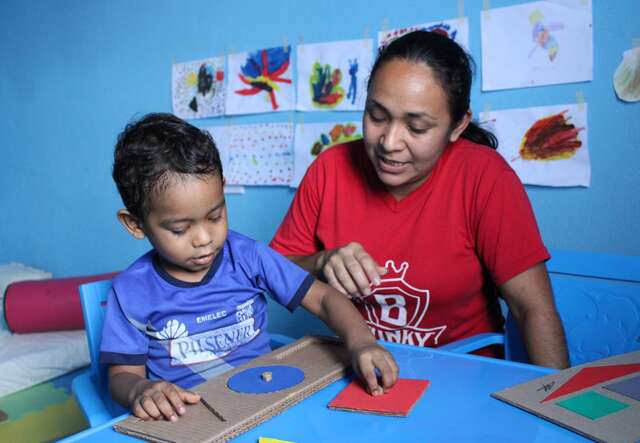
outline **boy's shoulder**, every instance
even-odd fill
[[[260,264],[264,265],[264,258],[270,262],[289,261],[286,258],[266,244],[229,229],[225,249],[225,256],[223,260],[237,264],[244,264],[248,266],[252,269],[256,270],[255,266]]]
[[[137,259],[123,271],[113,278],[113,283],[114,287],[131,284],[137,281],[143,281],[148,282],[148,280],[154,271],[153,259],[156,251],[152,249]]]
[[[229,228],[226,242],[228,246],[232,253],[245,255],[251,253],[256,253],[267,246],[262,243],[247,236],[237,232],[230,229]]]

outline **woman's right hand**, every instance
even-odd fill
[[[368,296],[371,292],[371,287],[380,284],[380,277],[387,272],[386,268],[379,266],[369,254],[364,249],[360,243],[352,242],[344,246],[329,250],[324,251],[320,268],[328,284],[344,294],[351,296]]]

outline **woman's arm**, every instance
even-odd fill
[[[555,307],[550,283],[545,264],[539,263],[502,284],[499,288],[508,306],[511,313],[515,318],[522,333],[522,338],[532,364],[561,369],[568,367],[569,363],[565,337],[563,327]]]
[[[308,256],[288,256],[288,258],[312,274],[325,281],[334,288],[346,295],[369,295],[371,286],[380,284],[380,276],[386,274],[386,269],[378,265],[359,243],[352,242],[342,247],[321,251]]]

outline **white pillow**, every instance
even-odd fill
[[[8,330],[4,314],[4,297],[6,289],[10,284],[18,281],[33,280],[38,280],[52,278],[52,273],[30,267],[20,263],[12,262],[8,264],[0,265],[0,330]]]

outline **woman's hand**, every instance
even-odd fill
[[[137,417],[143,420],[162,420],[175,421],[186,412],[185,403],[192,404],[196,403],[200,401],[200,395],[183,389],[178,386],[166,381],[154,381],[145,380],[140,382],[142,384],[135,390],[140,393],[133,398],[131,404],[131,411]]]
[[[374,342],[360,346],[356,346],[350,349],[352,357],[352,364],[356,373],[364,383],[369,393],[374,396],[380,395],[393,386],[398,378],[399,370],[395,361],[391,355],[385,348]],[[376,373],[376,369],[379,375]]]
[[[371,287],[380,284],[380,276],[387,272],[386,268],[379,266],[369,254],[364,249],[360,243],[352,242],[345,246],[338,248],[325,251],[321,256],[322,262],[320,265],[321,270],[328,283],[333,287],[346,295],[355,296],[365,296],[371,294]]]

